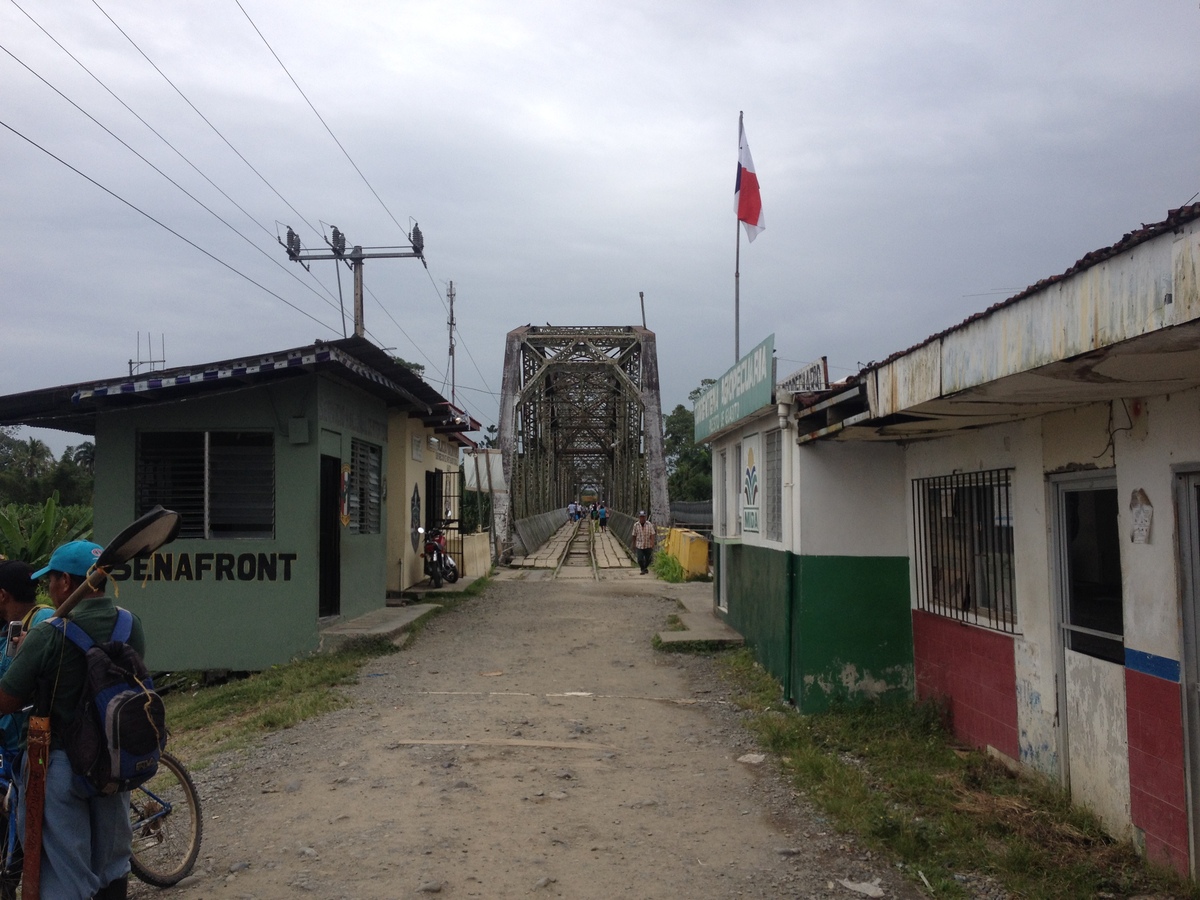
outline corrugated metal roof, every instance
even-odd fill
[[[1127,233],[1113,245],[1092,251],[1086,254],[1064,272],[1041,280],[1014,295],[970,316],[959,323],[933,335],[909,348],[894,353],[881,362],[874,362],[866,366],[859,374],[881,367],[926,345],[944,338],[948,335],[1043,290],[1048,287],[1071,277],[1104,261],[1126,252],[1136,246],[1162,234],[1174,231],[1184,224],[1200,217],[1200,202],[1168,211],[1167,217],[1162,221],[1148,225],[1143,223],[1139,229]]]
[[[318,370],[329,371],[388,402],[390,406],[405,409],[428,425],[460,442],[471,443],[458,433],[480,429],[480,424],[451,404],[416,373],[364,339],[356,337],[248,357],[161,370],[133,376],[59,386],[0,397],[0,425],[20,424],[61,429],[83,434],[94,434],[97,410],[168,402],[183,398],[238,389],[250,383],[264,383]]]

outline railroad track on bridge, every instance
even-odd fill
[[[594,579],[596,575],[595,556],[593,547],[591,522],[585,519],[575,523],[574,531],[561,560],[556,575],[561,574],[564,568],[574,570],[568,574],[578,577],[581,573],[577,571],[585,567]]]

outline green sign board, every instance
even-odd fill
[[[694,408],[695,442],[700,444],[713,434],[770,405],[773,401],[774,382],[773,333],[743,357],[697,400]]]

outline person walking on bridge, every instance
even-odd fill
[[[647,574],[652,560],[653,553],[656,543],[656,530],[654,524],[647,519],[646,513],[643,509],[638,515],[638,521],[634,523],[632,533],[632,542],[637,555],[638,563],[642,574]]]

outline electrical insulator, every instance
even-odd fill
[[[335,254],[340,256],[344,253],[346,245],[346,237],[336,226],[332,228],[332,248]]]
[[[416,222],[414,223],[411,235],[411,242],[414,252],[418,257],[422,257],[424,244],[423,236]]]
[[[293,229],[289,226],[287,230],[287,240],[286,247],[289,257],[294,260],[297,259],[301,249],[300,239]]]

